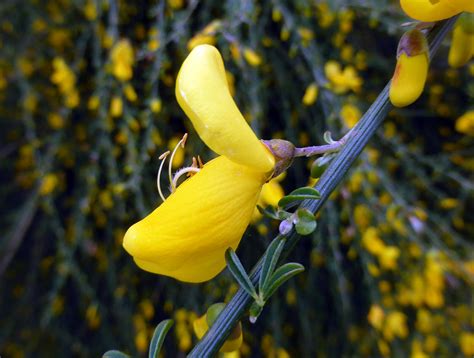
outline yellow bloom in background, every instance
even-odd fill
[[[59,181],[58,177],[57,175],[53,173],[49,173],[44,176],[41,182],[41,184],[39,188],[39,194],[43,196],[45,196],[53,192],[58,185]]]
[[[217,49],[209,45],[199,45],[191,52],[181,67],[176,83],[176,94],[178,102],[192,122],[194,127],[203,141],[220,156],[210,161],[196,174],[182,183],[161,205],[145,218],[128,229],[122,245],[133,257],[138,266],[147,271],[169,276],[188,282],[201,282],[211,279],[225,268],[225,250],[230,247],[236,249],[245,230],[249,223],[263,185],[271,177],[275,163],[273,155],[257,138],[248,125],[232,99],[228,88],[223,61]]]
[[[306,89],[302,101],[303,105],[310,106],[316,102],[318,95],[319,89],[316,83],[311,83]]]
[[[119,117],[122,115],[123,111],[123,103],[121,98],[117,96],[115,96],[111,99],[110,106],[110,115],[113,117]]]
[[[260,56],[253,50],[249,48],[245,48],[243,52],[244,57],[247,62],[252,66],[255,67],[259,66],[262,62],[262,60]]]
[[[387,246],[382,250],[378,256],[379,262],[381,267],[388,270],[393,270],[397,268],[397,262],[398,258],[400,255],[400,251],[397,247],[393,246]]]
[[[470,110],[456,120],[455,127],[456,131],[465,134],[469,136],[474,136],[474,110]]]
[[[392,341],[396,337],[403,338],[407,337],[408,333],[408,329],[406,321],[407,318],[406,315],[399,311],[395,311],[389,313],[386,318],[383,330],[384,337],[389,341]]]
[[[355,106],[351,104],[344,104],[342,108],[340,114],[341,117],[345,125],[349,128],[350,128],[354,127],[357,122],[358,122],[362,115],[362,114],[358,107]]]
[[[362,244],[364,247],[369,252],[373,255],[378,255],[382,253],[385,249],[385,245],[383,241],[380,239],[378,231],[375,227],[369,227],[364,233],[362,237]]]
[[[437,21],[449,18],[465,11],[474,12],[474,2],[471,0],[439,0],[435,1],[431,0],[400,0],[400,4],[404,12],[409,16],[417,20],[427,22]]]
[[[337,94],[343,94],[351,90],[356,93],[360,91],[362,84],[362,79],[358,76],[357,72],[353,66],[346,66],[343,70],[339,62],[332,60],[326,63],[324,68],[326,77],[330,82],[329,87]]]
[[[376,305],[372,305],[368,314],[367,318],[370,324],[378,330],[382,328],[383,321],[385,316],[385,314],[383,310],[379,305],[375,304]]]
[[[114,45],[111,51],[112,72],[115,77],[121,81],[126,81],[131,79],[133,75],[133,71],[132,67],[134,63],[134,52],[132,47],[130,43],[127,39],[122,39]]]
[[[473,356],[474,354],[474,333],[468,332],[462,332],[459,339],[461,350],[465,356]]]

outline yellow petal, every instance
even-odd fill
[[[237,163],[252,167],[263,172],[272,172],[274,164],[274,158],[266,148],[257,138],[243,117],[232,98],[228,86],[222,57],[215,47],[208,45],[201,45],[194,48],[183,63],[178,75],[176,87],[176,96],[179,104],[192,122],[194,127],[203,141],[215,152],[226,157]]]
[[[134,258],[138,266],[147,271],[169,276],[188,282],[201,282],[211,279],[225,268],[224,252],[230,247],[236,249],[251,217],[263,184],[267,178],[265,174],[235,163],[221,156],[205,164],[201,171],[180,185],[175,192],[168,197],[165,202],[145,218],[128,229],[123,242],[124,247]]]
[[[429,63],[428,56],[424,53],[410,57],[403,53],[399,56],[392,80],[389,94],[392,104],[397,107],[404,107],[416,101],[423,91],[428,72]]]
[[[471,59],[471,54],[474,49],[473,36],[465,32],[462,26],[455,26],[452,39],[448,58],[448,62],[450,66],[455,68],[460,67],[467,63]]]
[[[458,14],[472,5],[467,5],[467,0],[441,0],[437,1],[429,0],[400,0],[400,4],[404,12],[409,16],[417,20],[427,22],[437,21],[449,18]]]

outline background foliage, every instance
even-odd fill
[[[191,322],[214,302],[226,300],[237,288],[227,271],[203,285],[189,285],[139,270],[120,245],[125,229],[160,204],[155,181],[159,155],[175,145],[185,131],[191,134],[183,156],[177,158],[177,168],[199,153],[206,162],[212,157],[196,135],[174,98],[174,79],[189,49],[199,43],[214,43],[222,53],[239,108],[261,138],[285,138],[298,145],[322,144],[324,130],[331,130],[335,138],[347,133],[392,75],[398,38],[406,30],[400,25],[408,20],[393,1],[183,1],[50,0],[46,1],[5,1],[0,4],[0,196],[2,208],[0,244],[0,354],[7,356],[97,356],[114,347],[138,356],[145,354],[156,323],[168,317],[176,320],[165,342],[165,356],[183,356],[195,343]],[[369,355],[458,356],[473,354],[472,286],[474,282],[473,231],[473,119],[466,114],[474,96],[474,64],[455,70],[447,66],[448,40],[432,63],[425,93],[412,107],[393,111],[344,184],[322,210],[316,232],[302,240],[290,259],[304,263],[306,270],[274,295],[255,325],[244,322],[244,344],[239,354],[259,357]],[[246,268],[252,266],[279,229],[276,221],[257,219],[245,234],[238,253]],[[308,184],[310,160],[298,159],[280,183],[286,192]]]

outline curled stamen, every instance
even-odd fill
[[[190,166],[192,167],[186,167],[179,170],[175,173],[173,180],[171,184],[174,192],[175,189],[176,190],[178,180],[183,174],[190,173],[196,173],[200,171],[200,170],[201,169]]]
[[[170,151],[166,151],[166,152],[162,154],[159,156],[159,160],[161,161],[157,175],[157,186],[159,194],[162,200],[165,201],[165,198],[162,192],[160,182],[161,173],[165,162],[167,157],[170,153]]]
[[[173,160],[178,148],[179,148],[180,145],[183,149],[184,148],[188,134],[186,133],[185,133],[180,141],[178,142],[173,151],[170,158],[168,170],[170,185],[171,183],[171,191],[174,192],[176,188],[176,187],[173,183],[172,170],[172,166]]]

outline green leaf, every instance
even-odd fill
[[[173,324],[173,320],[169,319],[163,321],[159,323],[155,329],[153,336],[150,343],[149,350],[149,358],[158,358],[160,351],[167,333]]]
[[[132,357],[120,351],[116,350],[109,350],[103,354],[102,358],[129,358]]]
[[[312,233],[317,227],[317,223],[315,219],[314,214],[307,209],[301,208],[296,211],[295,229],[297,233],[301,235],[308,235]]]
[[[263,300],[267,301],[268,299],[282,284],[295,275],[303,271],[304,271],[304,267],[298,263],[287,263],[278,268],[274,273],[269,280],[268,286],[263,293]]]
[[[318,178],[321,176],[328,166],[330,162],[334,157],[335,156],[332,152],[331,154],[326,154],[323,156],[314,161],[311,167],[311,174],[310,174],[312,178]]]
[[[268,247],[265,254],[263,262],[261,274],[259,280],[259,287],[260,293],[267,284],[269,279],[273,272],[277,263],[286,240],[278,237],[272,241]]]
[[[227,264],[228,269],[239,284],[247,293],[255,299],[258,297],[255,289],[249,277],[239,259],[235,253],[232,248],[228,248],[225,253],[225,257]]]
[[[260,213],[264,216],[277,220],[281,220],[278,215],[278,214],[277,210],[273,207],[272,206],[268,206],[265,208],[264,208],[259,205],[257,205],[257,208]]]
[[[287,206],[291,204],[295,204],[299,201],[305,200],[308,199],[319,199],[320,197],[320,192],[315,189],[311,187],[303,187],[297,189],[293,191],[288,195],[280,199],[281,200],[277,203],[279,207],[283,207]]]
[[[265,216],[275,220],[283,220],[291,216],[291,213],[285,212],[287,211],[277,209],[272,206],[267,206],[266,208],[260,207],[262,206],[257,205],[257,208],[260,213]]]
[[[250,317],[249,319],[252,324],[256,322],[256,321],[263,309],[263,306],[256,302],[253,302],[249,310]]]

